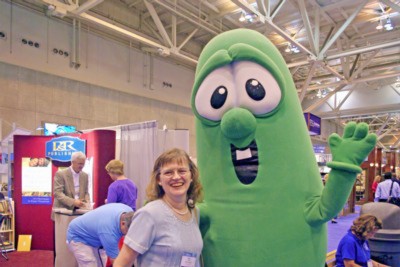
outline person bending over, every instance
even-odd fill
[[[79,267],[94,267],[105,266],[108,255],[112,263],[119,253],[118,244],[121,237],[127,233],[134,213],[131,207],[124,204],[118,203],[111,203],[97,208],[83,215],[72,220],[67,231],[67,245],[69,249],[74,255],[78,263]]]

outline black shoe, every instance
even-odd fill
[[[339,223],[334,219],[332,219],[331,222],[332,223],[334,224]]]

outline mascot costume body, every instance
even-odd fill
[[[211,40],[203,50],[198,63],[192,97],[192,108],[196,116],[197,152],[200,174],[206,199],[201,207],[201,221],[200,226],[204,241],[203,257],[205,267],[267,266],[288,267],[300,266],[313,267],[323,267],[326,251],[326,222],[338,214],[349,196],[357,173],[361,171],[359,166],[375,145],[377,136],[368,133],[368,125],[349,123],[345,128],[343,137],[333,134],[329,141],[333,157],[329,182],[323,187],[302,111],[291,75],[282,56],[272,43],[260,33],[251,30],[239,29],[223,33]]]

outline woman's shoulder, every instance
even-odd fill
[[[157,211],[164,210],[164,205],[162,200],[158,199],[147,203],[141,208],[137,211],[146,212],[152,212]]]

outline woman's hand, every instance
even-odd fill
[[[115,261],[114,262],[113,267],[128,267],[132,266],[134,262],[139,254],[139,253],[127,246],[124,243]]]
[[[344,259],[343,263],[344,262],[345,267],[363,267],[359,265],[354,262],[356,261],[352,260]]]

